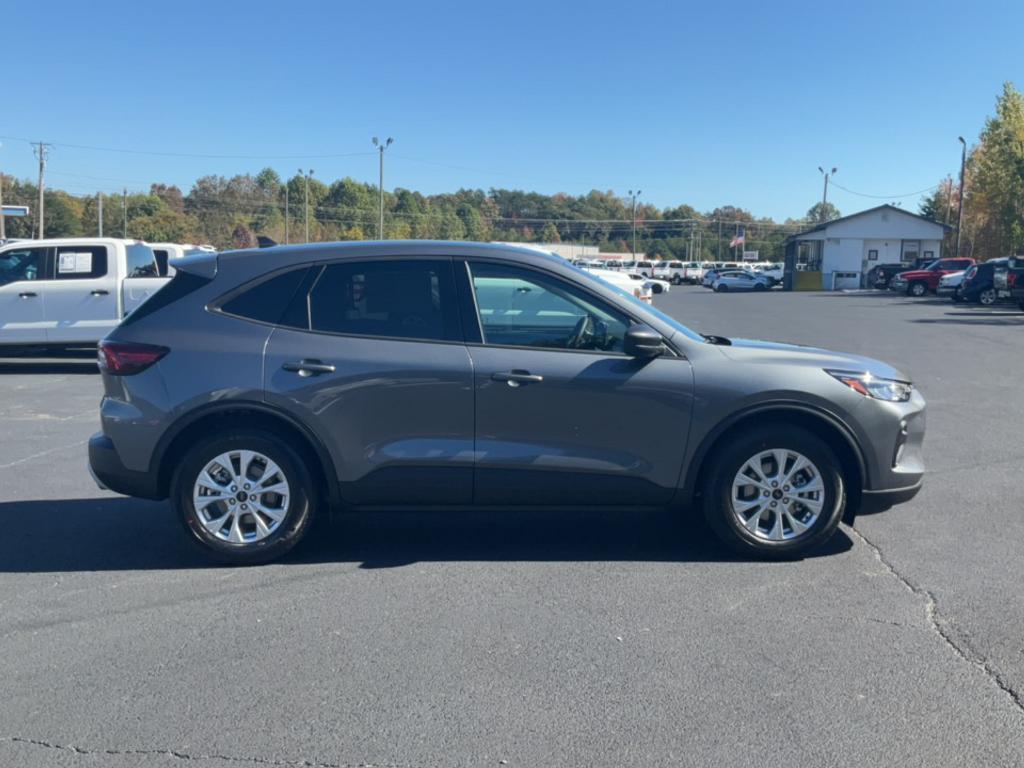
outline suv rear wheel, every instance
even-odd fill
[[[758,429],[729,443],[714,459],[704,490],[704,512],[710,526],[725,543],[740,553],[771,559],[798,557],[821,545],[833,535],[843,515],[846,498],[840,464],[833,451],[820,438],[799,428],[772,426]]]
[[[994,288],[989,288],[982,291],[979,295],[979,302],[983,305],[989,306],[995,303],[997,299],[997,295]]]
[[[262,563],[282,556],[299,542],[311,522],[315,487],[302,459],[286,442],[264,431],[239,430],[223,435],[210,437],[193,446],[183,457],[172,480],[172,502],[192,540],[218,561],[238,565]]]

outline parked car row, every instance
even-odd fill
[[[701,285],[705,274],[709,270],[735,269],[749,271],[769,277],[769,284],[773,285],[782,281],[783,267],[782,263],[762,262],[724,262],[664,260],[655,261],[635,260],[574,260],[572,264],[587,269],[607,269],[665,281],[674,285],[688,284]]]
[[[954,258],[940,259],[918,268],[899,270],[899,265],[884,265],[869,273],[869,285],[917,297],[925,296],[930,293],[959,302],[975,303],[987,306],[1003,301],[1015,300],[1024,308],[1024,257],[1016,258],[1003,257],[977,262],[971,258]],[[1021,288],[1016,290],[1018,275],[1020,280]]]

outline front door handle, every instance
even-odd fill
[[[91,291],[91,296],[104,296],[109,295],[109,291],[102,289],[96,289]]]
[[[336,369],[334,365],[330,364],[326,364],[319,360],[315,359],[306,359],[299,361],[286,362],[281,365],[283,370],[297,373],[302,377],[306,377],[315,376],[327,373],[333,373]]]
[[[539,383],[543,381],[543,375],[532,374],[528,371],[522,370],[513,370],[511,371],[493,373],[491,377],[493,381],[505,382],[511,387],[517,387],[524,384],[535,383]]]

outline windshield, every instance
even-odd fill
[[[689,339],[700,342],[706,342],[705,337],[695,332],[668,315],[662,312],[651,305],[642,301],[626,290],[595,275],[574,267],[575,271],[585,280],[597,282],[604,288],[610,288],[633,304],[646,312],[654,315],[661,321]]]

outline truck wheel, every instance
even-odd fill
[[[846,503],[846,493],[840,463],[829,446],[813,434],[796,427],[772,425],[756,429],[729,442],[714,455],[704,488],[704,512],[710,526],[727,545],[742,554],[771,559],[783,559],[801,556],[821,545],[833,535],[842,517]]]
[[[216,561],[233,565],[247,565],[267,562],[285,554],[299,542],[311,523],[316,495],[315,486],[305,462],[291,446],[272,434],[258,430],[239,429],[202,439],[184,455],[173,476],[171,490],[172,503],[191,539]]]
[[[922,282],[912,282],[908,288],[908,294],[915,297],[922,297],[926,295],[928,289],[926,283]]]

